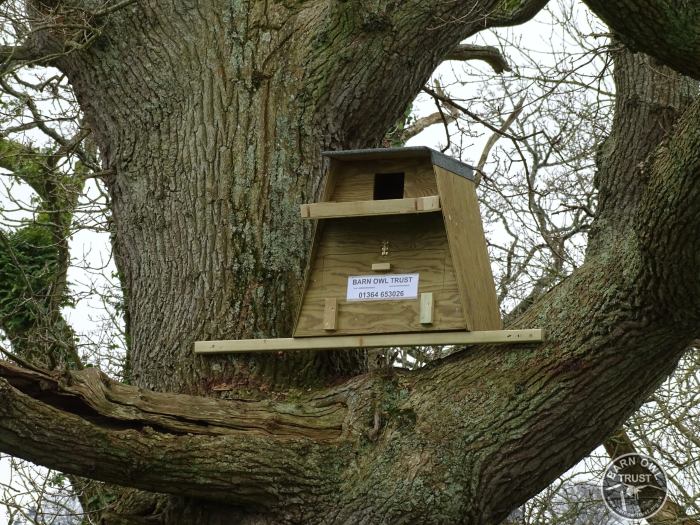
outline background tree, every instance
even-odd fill
[[[94,370],[56,374],[2,364],[0,448],[68,472],[175,496],[154,496],[129,491],[108,521],[135,520],[136,513],[169,522],[212,522],[247,518],[263,522],[459,521],[479,523],[501,519],[609,435],[670,371],[696,334],[699,288],[693,240],[697,237],[697,107],[691,104],[697,87],[669,70],[653,75],[642,58],[621,51],[616,60],[616,118],[598,166],[599,205],[585,263],[512,321],[514,326],[545,326],[551,341],[535,348],[473,348],[412,373],[366,374],[362,351],[210,359],[192,356],[193,340],[283,334],[289,331],[310,235],[297,219],[297,203],[315,198],[323,181],[319,149],[377,145],[440,61],[464,38],[486,27],[519,23],[536,12],[544,2],[425,2],[179,3],[117,2],[30,3],[18,45],[4,49],[8,62],[49,60],[68,76],[101,153],[101,172],[109,190],[114,250],[125,295],[130,386],[115,384]],[[544,221],[543,232],[562,234]]]

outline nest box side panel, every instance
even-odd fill
[[[490,263],[474,183],[435,165],[434,168],[447,234],[467,323],[467,329],[471,331],[480,330],[501,330],[501,321]]]
[[[315,221],[312,227],[313,231],[312,238],[312,242],[306,267],[304,271],[302,288],[296,312],[294,331],[299,321],[299,316],[303,306],[304,294],[308,287],[312,272],[312,268],[318,248],[319,242],[322,235],[323,225],[323,221]],[[321,202],[329,201],[334,189],[340,162],[334,159],[330,159],[329,166],[321,192],[319,200]]]
[[[403,197],[424,197],[438,194],[431,163],[427,159],[402,159],[380,160],[375,159],[347,161],[337,161],[332,165],[334,186],[328,200],[338,202],[374,200],[375,176],[379,174],[404,173]]]
[[[309,336],[424,332],[446,330],[465,330],[466,322],[460,298],[456,274],[447,245],[447,237],[441,213],[437,212],[423,215],[371,217],[326,220],[311,267],[308,283],[294,334],[295,338]],[[408,274],[418,274],[417,297],[395,300],[348,300],[348,279],[354,276],[385,278]],[[430,315],[426,312],[425,303],[430,305]],[[429,299],[422,294],[432,294]]]
[[[323,221],[315,221],[313,228],[313,237],[308,259],[304,274],[302,287],[295,316],[295,320],[293,333],[296,331],[301,313],[303,309],[305,295],[311,284],[311,281],[315,271],[318,272],[314,267],[318,252],[324,226]]]

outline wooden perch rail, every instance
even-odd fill
[[[301,218],[312,219],[355,217],[421,213],[441,211],[439,195],[411,198],[342,202],[324,202],[305,204],[301,204]]]
[[[201,354],[256,352],[267,352],[289,350],[309,350],[355,348],[364,348],[466,344],[527,343],[544,341],[544,333],[543,329],[524,329],[520,330],[497,330],[464,332],[460,331],[415,333],[311,337],[209,341],[195,341],[195,353]]]

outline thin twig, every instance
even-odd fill
[[[480,182],[481,174],[482,174],[490,152],[493,147],[502,135],[507,131],[523,110],[523,105],[526,97],[524,95],[516,105],[513,111],[504,122],[499,129],[500,133],[494,132],[488,140],[485,146],[479,161],[475,170],[477,174],[475,181],[477,186]]]
[[[450,98],[443,96],[426,86],[424,86],[423,91],[433,97],[448,104],[450,104],[458,109],[474,120],[480,123],[492,131],[502,136],[514,141],[523,141],[541,134],[545,136],[550,143],[552,142],[550,138],[544,130],[538,131],[528,135],[522,136],[518,136],[503,132],[497,127],[472,112],[465,107],[460,105]]]

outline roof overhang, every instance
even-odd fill
[[[322,156],[340,161],[384,160],[407,159],[428,159],[433,165],[438,166],[457,175],[468,179],[474,181],[474,172],[472,167],[442,153],[425,146],[413,146],[415,147],[392,148],[364,149],[336,151],[326,151],[322,152]]]

